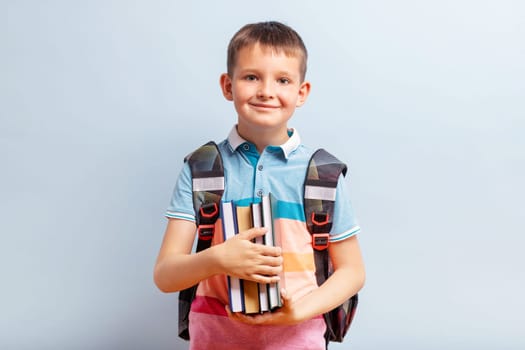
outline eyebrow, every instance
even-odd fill
[[[296,76],[300,77],[301,76],[300,72],[292,73],[294,72],[283,70],[279,71],[276,71],[278,72],[274,75],[281,76],[291,77]],[[250,73],[260,74],[260,69],[256,68],[251,68],[247,67],[249,68],[244,68],[239,70],[239,73],[243,74]]]

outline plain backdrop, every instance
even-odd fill
[[[224,72],[228,39],[245,23],[275,19],[293,26],[302,36],[310,52],[307,77],[313,85],[310,99],[296,114],[289,125],[297,128],[307,146],[323,146],[349,164],[352,199],[363,230],[360,237],[368,275],[354,326],[343,344],[334,344],[331,349],[525,349],[524,199],[525,157],[525,4],[519,0],[283,1],[4,1],[0,1],[0,349],[185,349],[188,345],[176,337],[177,315],[176,294],[161,294],[153,284],[152,271],[165,227],[164,213],[184,156],[205,141],[225,139],[236,118],[232,104],[222,97],[218,83],[220,73]]]

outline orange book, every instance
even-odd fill
[[[244,312],[247,314],[260,312],[259,299],[259,288],[258,283],[251,281],[245,280],[241,280],[244,294]],[[253,227],[252,220],[252,214],[250,206],[240,207],[242,206],[237,206],[237,217],[238,233],[249,229]]]

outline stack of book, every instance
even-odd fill
[[[278,245],[276,241],[273,229],[272,203],[275,201],[271,195],[262,196],[262,201],[257,203],[253,203],[249,206],[236,206],[233,201],[221,202],[221,214],[223,227],[224,241],[232,237],[236,234],[247,230],[253,227],[265,227],[267,231],[264,236],[256,238],[255,243],[264,244],[273,246]],[[232,312],[240,312],[248,314],[260,313],[270,311],[282,306],[281,300],[279,283],[263,284],[234,277],[228,276],[228,283],[230,308]]]

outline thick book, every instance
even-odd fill
[[[232,201],[221,203],[221,215],[223,231],[224,241],[232,237],[239,232],[237,225],[237,218],[235,206]],[[241,281],[238,277],[227,276],[230,308],[232,312],[244,312],[244,299]]]
[[[266,245],[275,246],[279,246],[280,244],[275,234],[273,225],[274,211],[276,208],[276,199],[271,193],[262,197],[262,221],[263,227],[267,229],[264,239]],[[282,306],[281,296],[280,292],[280,288],[282,287],[280,283],[272,283],[268,285],[268,294],[269,306],[270,310],[277,308]]]
[[[259,300],[259,287],[257,282],[246,280],[241,280],[244,298],[244,313],[249,314],[256,313],[260,313]],[[252,214],[250,206],[237,206],[236,209],[238,231],[241,232],[245,231],[253,227],[252,220]]]
[[[259,283],[259,302],[260,312],[265,312],[270,310],[269,305],[268,292],[269,284],[263,284]],[[261,201],[256,203],[252,203],[251,207],[252,217],[252,221],[253,227],[258,228],[263,227],[262,214],[262,205]],[[260,244],[265,244],[264,236],[260,236],[255,238],[255,243]]]

